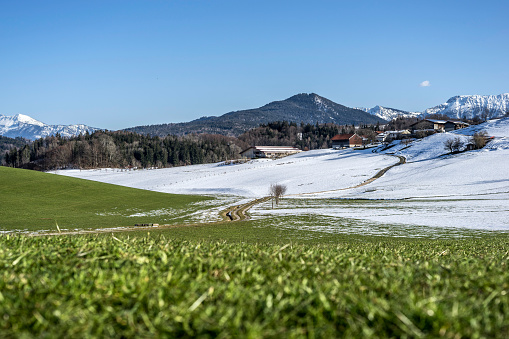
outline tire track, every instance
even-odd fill
[[[369,179],[357,185],[339,189],[322,191],[315,192],[303,193],[288,195],[286,196],[298,196],[313,195],[323,193],[327,193],[340,191],[352,189],[364,186],[369,184],[383,176],[387,171],[396,166],[398,166],[406,163],[406,158],[402,156],[390,154],[386,154],[386,155],[393,156],[399,158],[399,162],[395,164],[389,166],[382,169]]]

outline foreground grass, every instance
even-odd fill
[[[56,230],[56,223],[62,229],[98,228],[105,227],[132,226],[136,223],[179,223],[182,217],[203,207],[192,205],[208,199],[203,197],[167,194],[136,189],[44,173],[10,168],[0,166],[0,231],[19,230],[35,231],[40,230]],[[152,215],[148,216],[128,217],[138,213]]]
[[[350,241],[345,238],[334,243],[285,244],[206,240],[186,240],[182,237],[170,238],[171,232],[29,238],[24,236],[0,236],[0,337],[123,337],[146,336],[253,337],[423,337],[509,337],[509,272],[507,268],[509,241],[506,236],[461,240],[388,240],[366,237]]]

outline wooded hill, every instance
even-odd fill
[[[360,110],[351,108],[339,104],[315,94],[298,94],[285,100],[272,102],[259,108],[232,112],[216,117],[205,117],[189,122],[134,127],[125,130],[154,136],[177,135],[183,135],[195,133],[204,133],[237,136],[260,125],[275,121],[285,121],[308,124],[321,124],[332,123],[340,125],[354,125],[383,123],[387,121]]]
[[[253,145],[278,145],[295,146],[305,150],[331,147],[331,139],[335,134],[353,133],[355,127],[330,124],[298,124],[284,121],[264,124],[245,133],[237,138],[220,135],[201,134],[197,135],[157,137],[122,131],[113,132],[101,131],[69,138],[58,135],[39,139],[31,143],[13,149],[6,154],[4,164],[13,167],[41,170],[47,170],[63,168],[130,168],[167,167],[217,162],[227,160],[238,159],[242,150]],[[363,126],[367,128],[356,131],[365,135],[373,134],[377,126]]]

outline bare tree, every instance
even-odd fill
[[[459,152],[463,147],[464,146],[464,142],[462,141],[460,137],[455,137],[454,140],[453,145],[453,149],[455,152]]]
[[[454,151],[453,150],[454,139],[452,138],[450,138],[444,141],[444,148],[450,152]]]
[[[269,193],[273,200],[272,201],[272,209],[274,206],[274,199],[276,203],[277,206],[279,203],[279,201],[282,196],[286,193],[287,189],[286,185],[278,184],[271,184],[270,187]]]
[[[462,147],[463,149],[464,143],[459,136],[454,138],[450,138],[445,141],[444,142],[444,148],[452,153],[453,152],[457,152],[461,150]]]
[[[483,148],[486,144],[486,142],[488,135],[486,131],[475,132],[471,140],[474,145],[475,149],[479,149]]]

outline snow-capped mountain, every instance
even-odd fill
[[[13,138],[20,137],[32,140],[52,135],[59,134],[65,137],[73,136],[88,132],[91,133],[99,129],[81,124],[73,125],[49,125],[22,114],[18,114],[14,116],[6,116],[0,114],[0,135]]]
[[[360,107],[355,109],[358,109],[364,111],[380,118],[390,121],[398,117],[416,117],[422,114],[419,112],[410,112],[391,108],[383,107],[378,105],[369,109]]]
[[[494,118],[504,116],[509,110],[509,93],[505,93],[498,95],[464,95],[451,97],[447,102],[431,108],[429,108],[422,112],[410,112],[391,108],[383,107],[378,105],[370,109],[358,107],[357,109],[364,111],[378,117],[389,121],[397,117],[425,117],[432,114],[442,114],[454,119],[473,119],[474,117],[485,118]]]
[[[449,99],[446,103],[427,109],[423,113],[424,116],[432,114],[441,114],[446,115],[452,118],[459,119],[463,118],[470,119],[476,117],[480,117],[493,118],[500,117],[506,114],[509,110],[509,93],[506,93],[498,95],[469,95],[455,96]]]

